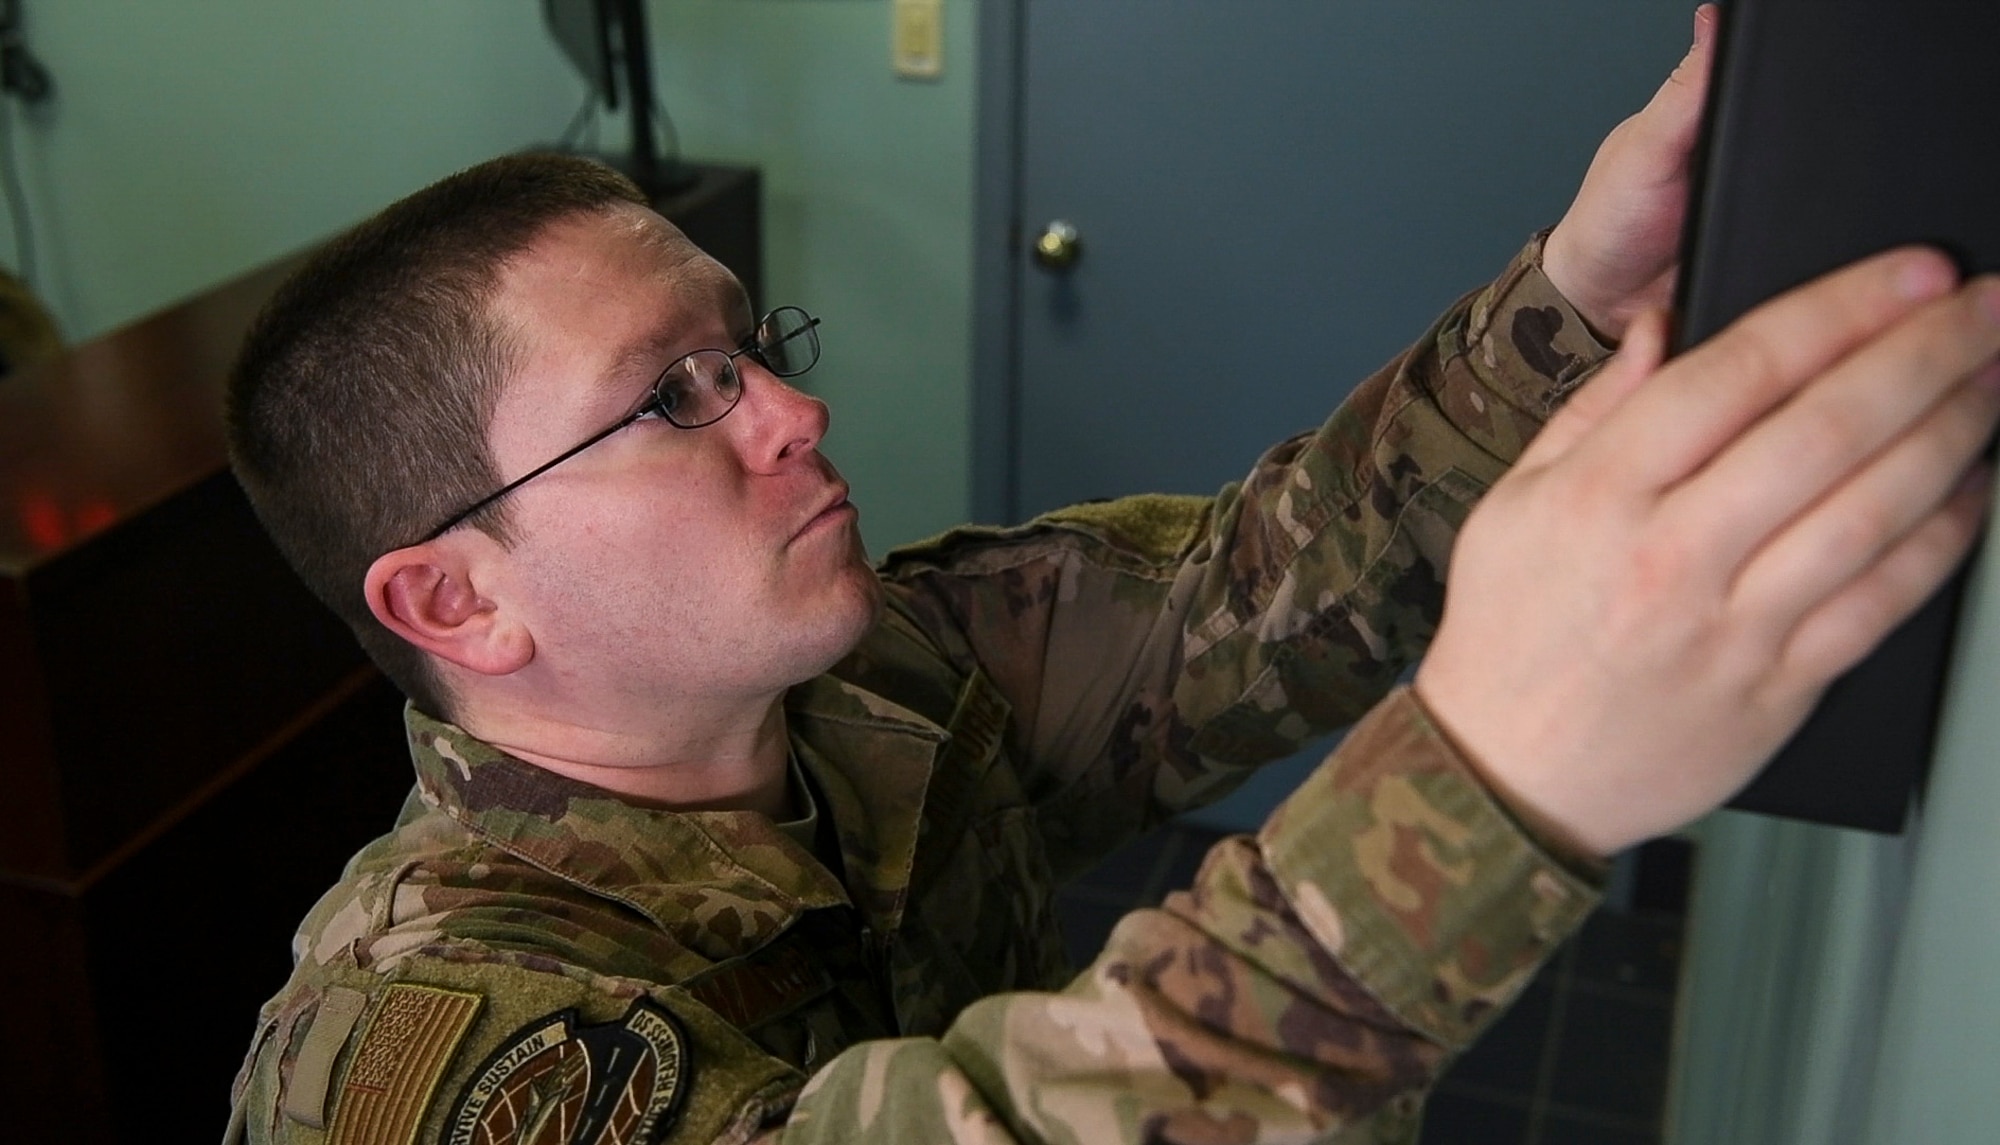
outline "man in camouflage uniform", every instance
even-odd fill
[[[826,408],[780,382],[816,359],[817,331],[796,312],[753,323],[739,287],[609,175],[555,159],[500,160],[418,193],[335,245],[280,294],[250,337],[231,397],[232,444],[243,481],[285,551],[406,690],[418,784],[394,831],[364,850],[299,932],[294,978],[263,1011],[237,1091],[232,1137],[262,1142],[1077,1141],[1411,1140],[1426,1083],[1514,994],[1595,902],[1600,857],[1716,804],[1794,727],[1821,686],[1923,597],[1971,542],[1982,491],[1955,485],[2000,411],[1999,385],[1966,381],[2000,349],[1991,284],[1957,290],[1943,261],[1907,252],[1864,265],[1763,310],[1709,348],[1661,367],[1662,318],[1704,53],[1604,149],[1565,221],[1358,391],[1319,431],[1279,445],[1216,499],[1142,497],[1059,512],[1017,528],[960,530],[867,567],[841,481],[817,451]],[[1051,913],[1052,887],[1138,832],[1224,791],[1255,766],[1358,717],[1356,730],[1256,836],[1218,845],[1191,889],[1123,921],[1094,965],[1072,978]],[[1607,354],[1599,334],[1626,347],[1545,429],[1541,421]],[[1413,689],[1394,682],[1432,644]],[[1452,606],[1437,627],[1448,556]]]

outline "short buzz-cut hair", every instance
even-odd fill
[[[409,543],[500,484],[486,434],[515,355],[490,309],[505,266],[553,223],[626,203],[648,206],[645,196],[626,177],[593,161],[561,155],[521,155],[492,160],[444,179],[395,203],[317,252],[279,288],[252,325],[229,379],[225,419],[232,465],[265,528],[310,589],[348,624],[377,665],[422,709],[449,719],[451,700],[426,655],[377,622],[364,597],[365,572],[378,556]],[[470,523],[507,544],[505,507],[495,503],[469,518]]]

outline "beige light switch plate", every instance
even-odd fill
[[[942,75],[942,0],[893,0],[892,56],[895,74],[903,78],[936,79]]]

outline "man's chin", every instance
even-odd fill
[[[796,683],[800,683],[826,673],[855,650],[880,618],[885,604],[881,581],[865,565],[858,575],[852,576],[853,595],[844,597],[837,605],[832,605],[820,616],[830,624],[823,634],[822,653]]]
[[[857,610],[857,620],[837,659],[843,658],[856,647],[879,620],[885,606],[885,594],[880,580],[871,568],[866,570],[866,575],[858,579],[858,587],[862,597]]]

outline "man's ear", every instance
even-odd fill
[[[396,549],[374,560],[363,582],[368,606],[379,622],[399,637],[428,654],[481,675],[508,675],[529,663],[535,655],[532,634],[480,591],[474,574],[475,562],[446,539]]]

